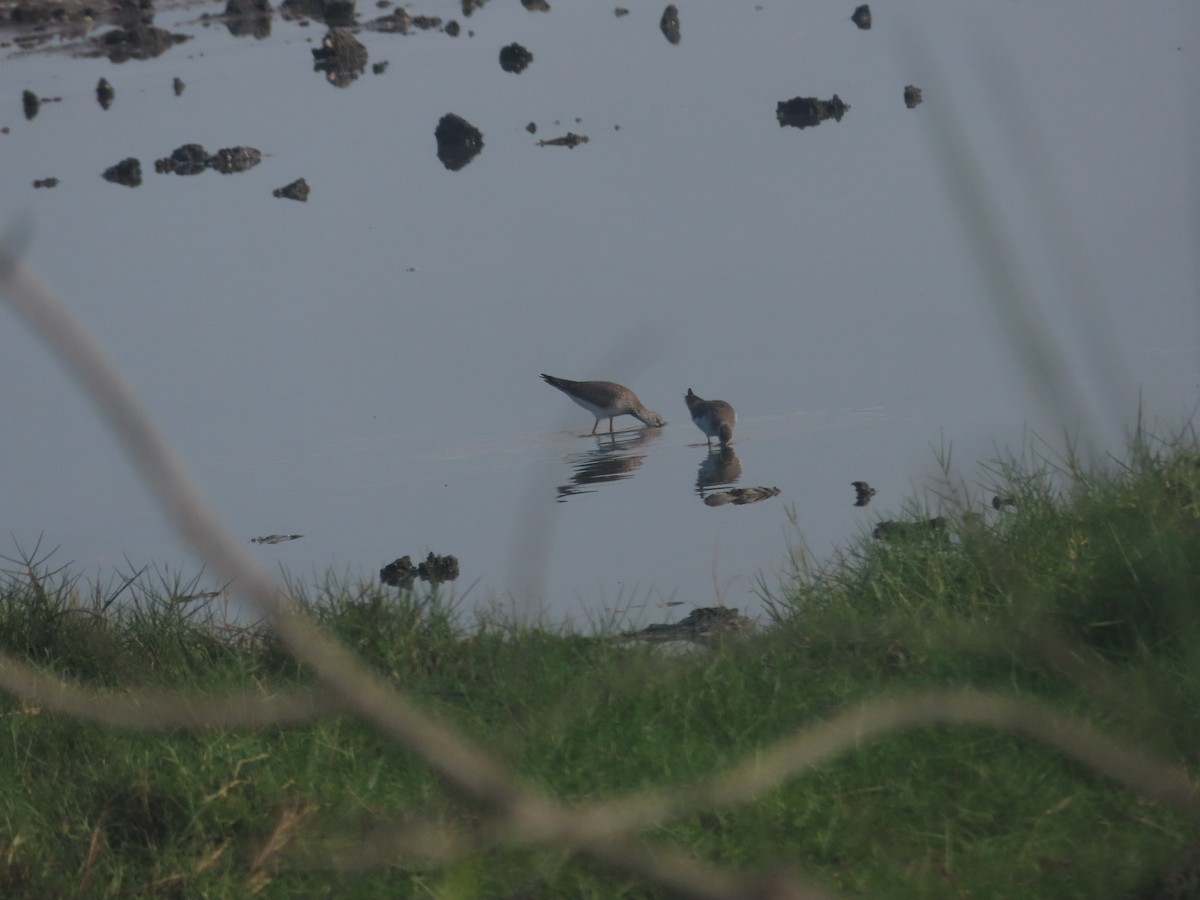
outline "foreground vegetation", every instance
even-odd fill
[[[891,529],[884,543],[866,535],[832,562],[813,569],[799,561],[785,588],[767,597],[772,619],[754,636],[691,653],[459,616],[435,595],[332,583],[316,593],[294,590],[294,601],[382,675],[552,796],[578,804],[657,786],[689,784],[752,757],[773,742],[869,699],[925,688],[971,686],[1038,700],[1169,762],[1193,769],[1200,732],[1200,461],[1190,438],[1158,443],[1139,437],[1125,462],[1100,473],[1028,459],[997,464],[991,471],[1000,508],[945,502],[946,528]],[[657,897],[661,891],[558,849],[494,846],[435,863],[411,844],[398,853],[394,827],[417,821],[471,835],[481,819],[407,753],[352,717],[326,714],[312,721],[244,730],[116,730],[48,711],[26,696],[0,697],[0,896],[102,896]],[[670,847],[732,870],[799,873],[834,893],[879,897],[1194,897],[1196,821],[1187,811],[1153,802],[1049,747],[1012,733],[961,724],[900,730],[795,776],[751,803],[715,806],[661,822],[641,836],[646,848]],[[227,627],[211,606],[178,600],[191,586],[141,577],[99,589],[34,559],[12,561],[0,592],[0,650],[75,685],[118,697],[148,686],[204,697],[247,685],[265,694],[315,683],[262,629]]]

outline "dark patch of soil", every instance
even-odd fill
[[[919,105],[923,99],[921,89],[911,85],[907,85],[904,89],[903,98],[907,108],[912,109]]]
[[[363,72],[367,63],[368,55],[366,48],[345,28],[332,28],[323,39],[321,46],[312,50],[314,58],[314,71],[325,72],[328,81],[338,87],[346,87],[359,77]]]
[[[309,186],[304,178],[300,178],[283,187],[276,189],[272,192],[273,196],[277,198],[283,198],[296,200],[302,202],[306,202],[309,194]]]
[[[864,4],[857,7],[851,17],[851,19],[857,27],[863,30],[869,30],[872,26],[872,17],[870,9],[868,5]]]
[[[838,122],[851,107],[844,103],[836,93],[830,100],[823,101],[813,97],[795,97],[790,100],[777,102],[777,118],[781,127],[788,126],[803,128],[815,126],[830,118]]]
[[[140,163],[136,158],[130,157],[106,169],[102,175],[105,180],[130,187],[138,187],[142,182],[142,177]]]
[[[484,145],[483,136],[480,131],[464,119],[454,114],[446,114],[440,120],[435,130],[438,158],[447,169],[453,171],[459,171],[480,153]]]
[[[499,62],[502,69],[507,72],[517,74],[525,70],[533,60],[533,55],[528,49],[515,42],[502,48],[499,54]]]
[[[681,34],[678,8],[673,4],[669,4],[665,9],[660,20],[660,29],[668,41],[674,45],[678,45],[681,40]]]

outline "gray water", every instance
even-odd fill
[[[115,64],[59,49],[3,50],[0,111],[0,224],[28,237],[23,256],[105,342],[236,536],[301,532],[303,540],[254,548],[266,564],[312,582],[331,572],[368,579],[398,555],[456,554],[463,601],[576,624],[613,618],[658,622],[718,602],[758,612],[757,584],[785,578],[790,547],[821,559],[922,495],[936,512],[940,454],[985,502],[978,463],[1037,438],[1052,453],[1068,433],[1099,455],[1118,450],[1139,405],[1166,430],[1191,416],[1200,379],[1196,138],[1200,15],[1185,3],[966,4],[930,0],[877,9],[870,32],[850,24],[853,4],[679,3],[683,41],[672,47],[657,28],[661,7],[555,3],[549,14],[494,0],[466,19],[455,4],[430,1],[412,12],[460,20],[464,33],[358,34],[382,72],[337,89],[312,68],[311,49],[327,29],[274,18],[270,36],[257,40],[199,20],[220,3],[160,11],[156,25],[195,36],[156,59]],[[145,564],[193,573],[203,564],[175,539],[97,415],[19,320],[0,309],[0,523],[10,556],[37,543],[88,576]],[[537,376],[621,381],[669,420],[659,432],[619,418],[617,438],[589,435],[594,420]],[[156,175],[152,161],[187,143],[260,148],[265,160],[245,174]],[[687,388],[737,408],[736,465],[719,473],[682,400]],[[451,111],[483,131],[484,151],[458,172],[438,162],[433,129]],[[843,120],[801,130],[777,124],[777,101],[836,94],[852,107]],[[740,470],[737,486],[778,486],[780,495],[753,505],[706,507],[700,497]],[[144,184],[132,189],[102,181],[100,172],[128,155],[142,160]],[[501,71],[497,54],[515,40],[535,56],[520,76]],[[306,204],[271,197],[271,191],[303,175],[313,190]],[[24,89],[61,98],[27,122],[20,112]],[[576,149],[536,145],[570,131],[590,137]],[[853,507],[856,478],[879,489],[870,507]],[[925,103],[910,111],[901,100],[905,84],[922,87]],[[107,112],[93,95],[101,75],[116,88]],[[30,187],[48,175],[62,179],[52,191]]]

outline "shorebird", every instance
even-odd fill
[[[549,384],[563,392],[579,405],[589,411],[596,419],[591,433],[595,434],[600,421],[605,417],[609,418],[611,435],[613,432],[613,418],[622,415],[632,415],[650,427],[662,427],[667,423],[659,413],[648,410],[631,390],[621,385],[607,381],[573,381],[544,374],[540,376]]]
[[[711,447],[711,437],[718,437],[721,446],[728,445],[732,437],[733,427],[736,423],[736,413],[729,403],[719,400],[704,400],[699,397],[689,388],[685,398],[688,409],[694,422],[706,436],[707,442]]]

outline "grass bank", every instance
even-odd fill
[[[805,878],[830,894],[882,897],[1195,897],[1195,804],[1158,800],[1128,785],[1159,764],[1194,771],[1200,734],[1200,456],[1190,435],[1159,442],[1143,437],[1102,473],[1030,458],[1000,462],[991,468],[999,509],[949,503],[943,529],[914,507],[911,528],[885,529],[885,541],[863,536],[826,565],[797,568],[769,601],[774,621],[751,636],[692,653],[664,653],[660,646],[522,627],[497,619],[461,617],[433,595],[334,583],[292,600],[381,675],[551,797],[582,805],[653,789],[700,785],[673,795],[673,810],[634,830],[640,845],[736,871]],[[0,896],[659,897],[667,894],[613,866],[578,857],[550,836],[532,846],[511,844],[407,752],[337,710],[257,728],[113,728],[51,710],[52,693],[0,696]],[[304,697],[318,682],[262,629],[228,629],[196,602],[179,602],[189,586],[140,578],[99,589],[31,560],[11,562],[0,590],[0,648],[9,658],[104,699],[132,699],[146,714],[241,689],[262,697]],[[1047,711],[1041,726],[1016,716],[1001,727],[942,722],[887,731],[741,794],[706,781],[748,760],[769,759],[771,746],[861,707],[945,688],[983,692]],[[1088,727],[1074,753],[1043,738],[1069,732],[1066,722]],[[1125,753],[1104,757],[1107,741]]]

